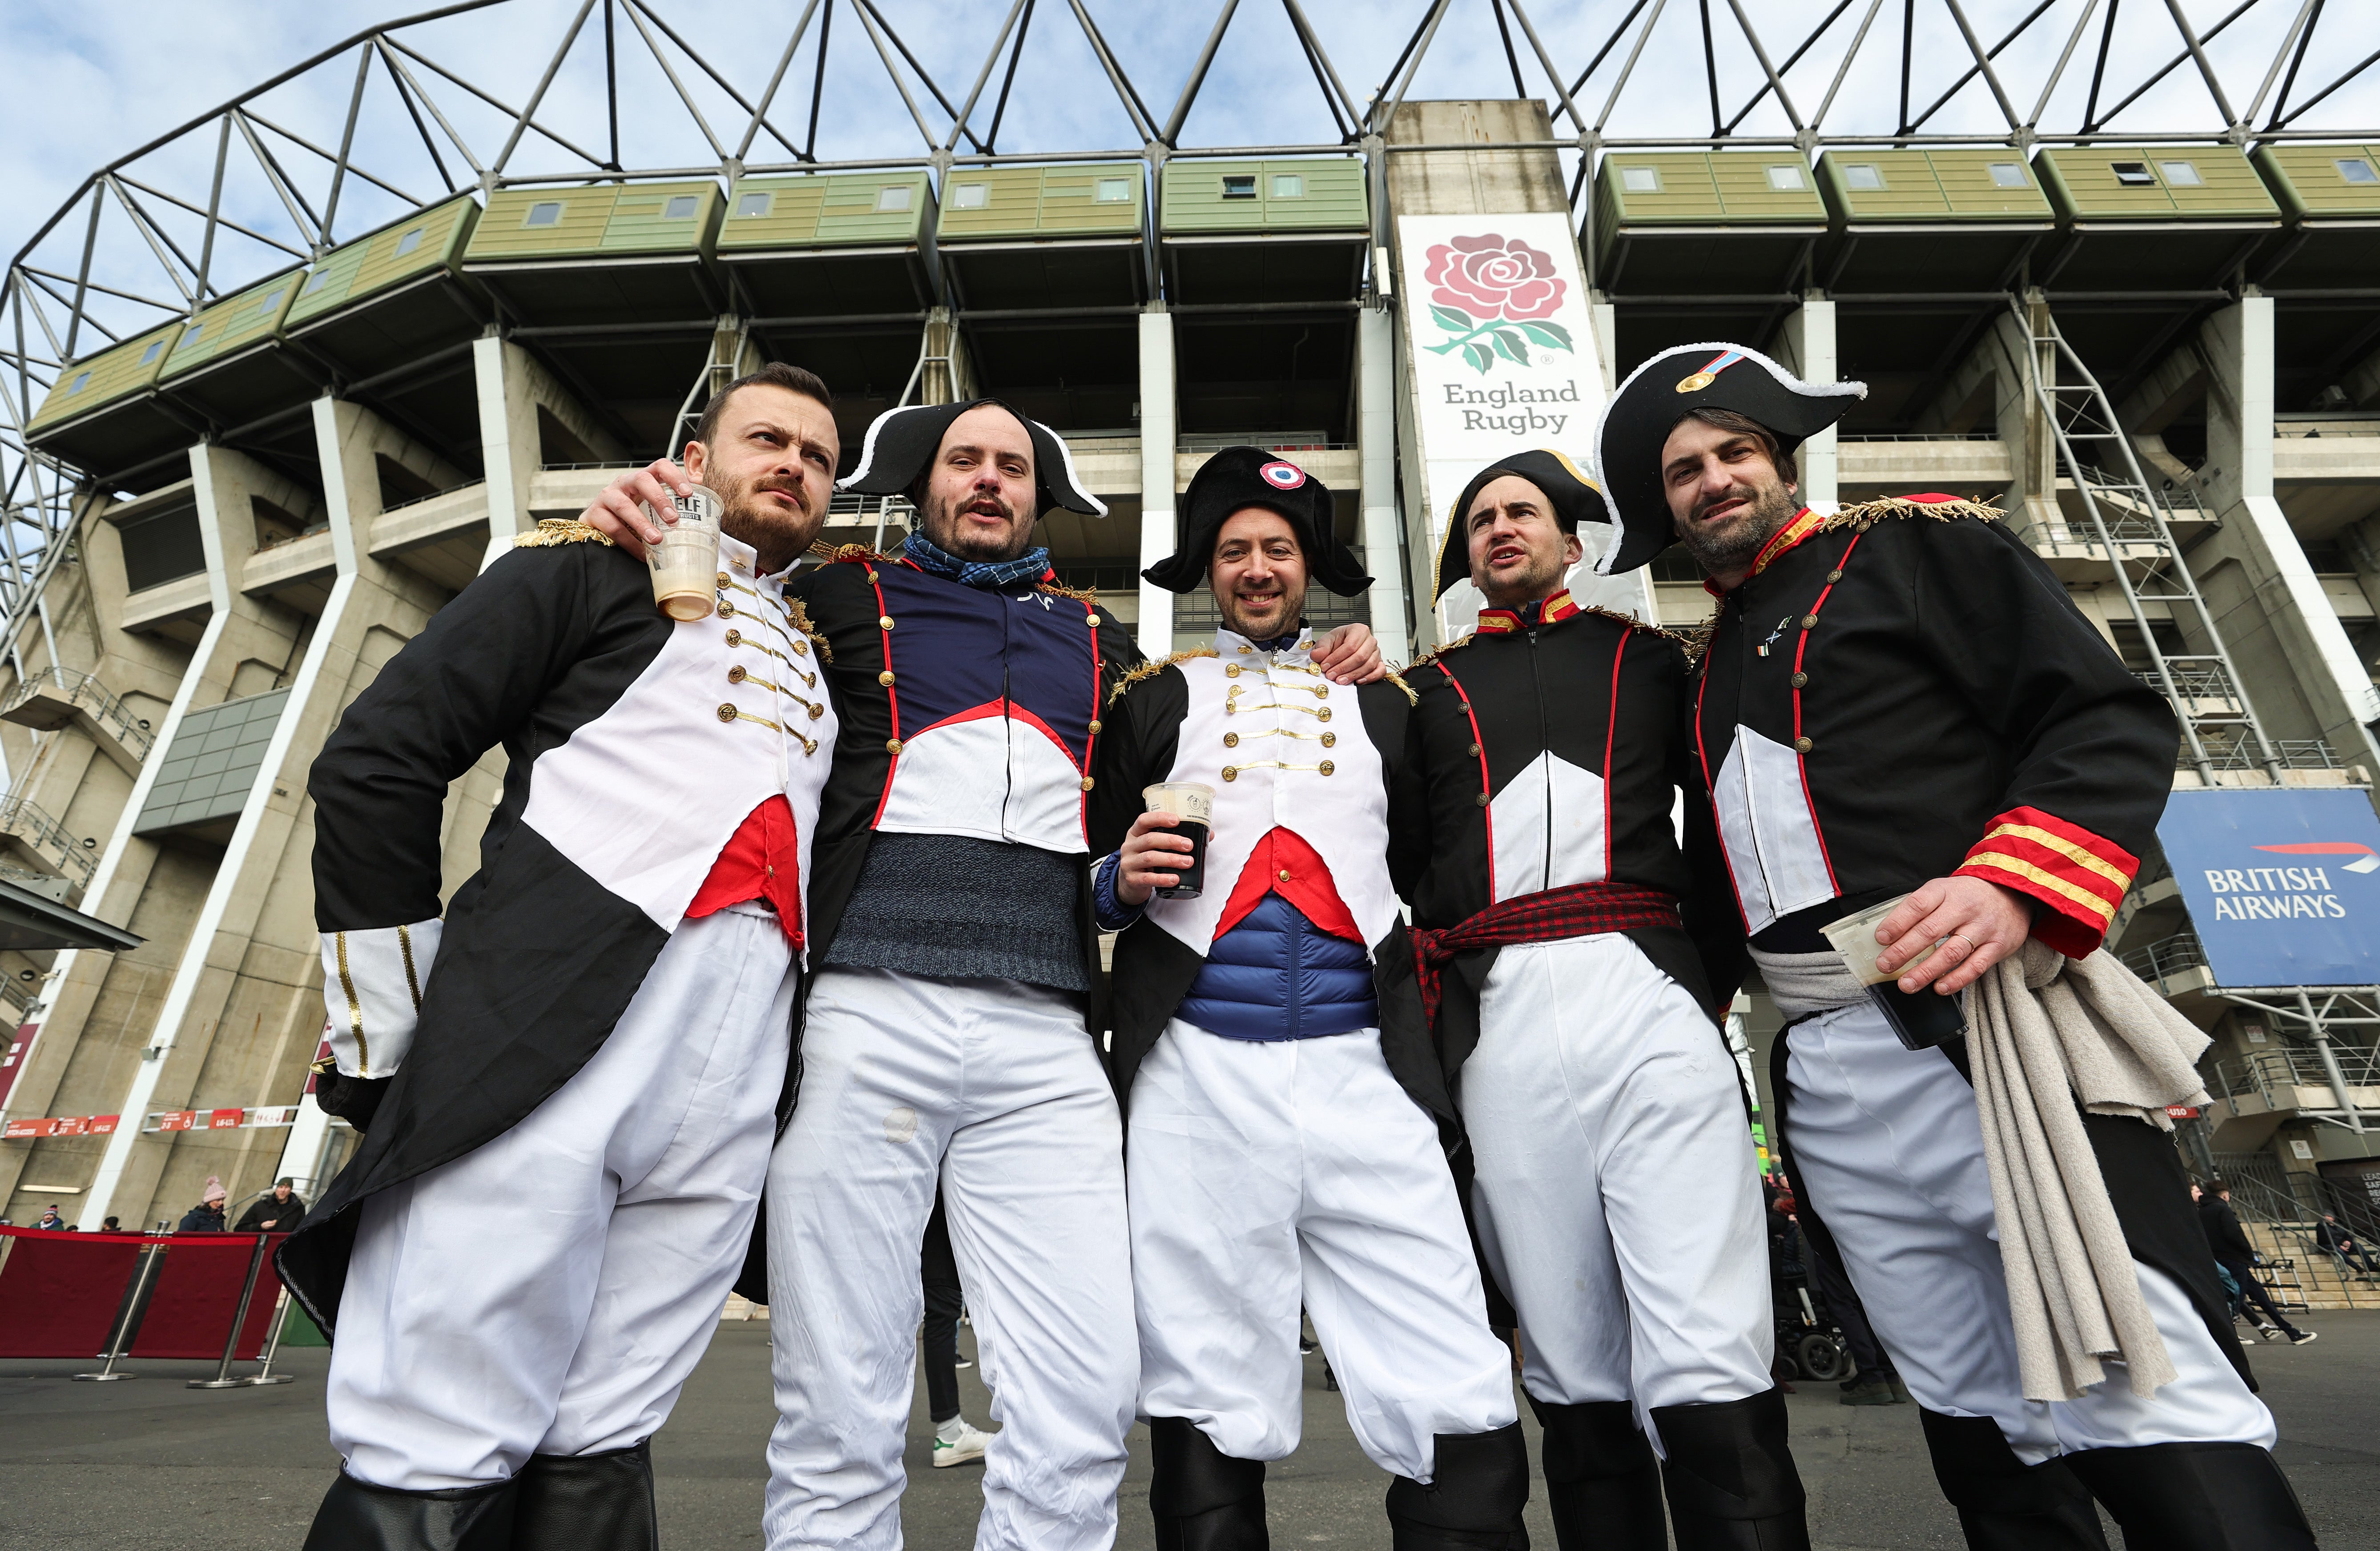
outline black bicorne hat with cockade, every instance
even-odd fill
[[[1453,503],[1440,545],[1434,598],[1440,598],[1456,581],[1470,579],[1467,517],[1481,490],[1497,479],[1512,475],[1529,481],[1546,495],[1560,528],[1566,533],[1574,533],[1581,522],[1610,522],[1610,514],[1599,485],[1581,472],[1565,454],[1549,449],[1534,449],[1502,457],[1475,474]]]
[[[1082,489],[1065,442],[1051,429],[1025,416],[996,398],[986,397],[951,404],[898,407],[880,414],[868,427],[856,470],[836,483],[839,490],[864,494],[885,495],[907,493],[932,466],[946,432],[960,416],[978,407],[998,407],[1012,415],[1026,429],[1034,451],[1038,511],[1059,507],[1090,515],[1106,516],[1105,504]]]
[[[1775,433],[1786,458],[1809,436],[1836,423],[1867,391],[1864,382],[1813,383],[1803,381],[1766,356],[1737,344],[1709,342],[1678,346],[1642,364],[1625,380],[1604,410],[1596,437],[1597,474],[1619,521],[1619,539],[1597,562],[1598,574],[1624,574],[1649,563],[1677,538],[1660,468],[1662,449],[1676,424],[1694,409],[1724,409],[1744,415]]]
[[[1272,510],[1289,522],[1305,554],[1311,581],[1341,596],[1354,596],[1373,581],[1348,546],[1336,538],[1333,498],[1322,481],[1271,451],[1253,446],[1233,446],[1218,451],[1200,467],[1178,505],[1176,553],[1141,573],[1149,582],[1176,593],[1189,593],[1205,580],[1221,526],[1233,513],[1252,505]]]

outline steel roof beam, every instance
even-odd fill
[[[983,147],[971,131],[964,127],[965,121],[920,62],[909,49],[891,23],[869,0],[853,0],[870,15],[946,114],[960,124],[962,131],[980,151]]]
[[[1170,147],[1175,145],[1187,115],[1205,79],[1229,24],[1235,13],[1239,0],[1225,0],[1160,138]]]
[[[1955,96],[1983,70],[1980,65],[1969,68],[1944,92],[1906,127],[1912,130],[1920,127]],[[1997,57],[2038,18],[2053,7],[2058,0],[2040,0],[2040,4],[1985,55],[1985,59]]]
[[[742,109],[754,115],[755,122],[765,125],[773,138],[790,152],[795,151],[795,148],[773,124],[766,122],[763,111],[746,99],[705,57],[683,38],[656,12],[641,0],[618,0],[619,4],[646,17],[698,67]],[[798,42],[798,30],[795,38]],[[804,20],[806,26],[807,12]]]
[[[751,108],[752,117],[734,154],[739,164],[747,156],[771,104],[820,5],[820,0],[808,0],[767,86],[756,105]],[[799,160],[805,159],[805,153],[792,144],[771,125],[771,135]]]

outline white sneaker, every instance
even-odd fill
[[[955,1440],[946,1441],[937,1435],[932,1441],[931,1462],[936,1469],[981,1460],[992,1436],[963,1422]]]

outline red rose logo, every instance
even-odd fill
[[[1481,317],[1517,321],[1550,318],[1560,307],[1567,284],[1557,276],[1549,256],[1521,242],[1492,234],[1461,238],[1429,248],[1426,275],[1434,301]]]

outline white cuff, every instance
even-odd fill
[[[440,942],[443,922],[436,918],[412,925],[321,934],[331,1051],[340,1072],[352,1077],[382,1078],[395,1074],[410,1047],[417,1025],[420,998]]]

